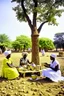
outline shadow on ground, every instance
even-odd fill
[[[6,80],[8,79],[0,77],[0,82],[4,81],[8,81]]]
[[[28,79],[27,81],[31,82],[35,82],[46,83],[53,83],[53,81],[52,81],[48,78],[43,78],[41,79],[34,80]]]

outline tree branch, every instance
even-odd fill
[[[46,22],[41,23],[38,29],[38,33],[40,33],[41,30],[43,25],[49,21],[44,21]]]
[[[25,6],[24,5],[24,1],[26,0],[21,0],[21,5],[26,18],[31,29],[31,31],[33,26],[30,19],[26,12]]]
[[[37,12],[38,11],[34,10],[33,15],[33,26],[36,27],[36,22]],[[35,5],[34,4],[34,9],[38,8],[37,7],[37,1],[35,0],[33,0]]]

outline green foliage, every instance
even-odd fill
[[[0,41],[1,43],[8,42],[9,42],[9,39],[7,35],[5,34],[0,34]]]
[[[29,14],[34,14],[35,11],[37,14],[36,20],[39,22],[41,22],[48,21],[50,25],[51,24],[55,24],[53,25],[57,24],[55,25],[59,24],[56,22],[56,16],[59,16],[60,17],[62,12],[64,12],[64,10],[63,9],[59,9],[59,6],[64,6],[64,1],[62,0],[12,0],[12,2],[16,2],[17,4],[18,5],[14,8],[12,9],[16,12],[16,16],[19,21],[27,21],[26,17],[25,12],[26,11],[26,13],[29,17],[31,15]],[[23,11],[22,5],[22,1],[24,1],[24,3],[23,3],[26,10],[24,12],[24,9]],[[35,2],[37,2],[37,7],[33,6],[35,5]]]
[[[21,35],[16,38],[17,42],[18,40],[22,46],[25,45],[26,49],[31,47],[31,41],[29,37],[22,35]]]
[[[51,40],[47,38],[40,38],[39,40],[39,44],[40,48],[47,49],[54,49],[55,48],[53,43],[52,40]]]
[[[19,49],[20,51],[20,43],[19,42],[15,40],[15,41],[12,42],[12,46],[15,50]]]
[[[6,46],[7,47],[11,47],[11,42],[9,38],[6,34],[0,34],[0,44]]]
[[[30,38],[26,37],[28,36],[21,35],[19,36],[18,36],[14,42],[12,44],[13,48],[17,50],[17,49],[21,50],[19,49],[24,49],[24,46],[26,50],[27,49],[31,47],[31,42]]]

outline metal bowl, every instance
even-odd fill
[[[37,79],[37,75],[31,75],[31,77],[34,81],[35,80]]]

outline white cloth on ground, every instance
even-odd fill
[[[60,81],[64,81],[64,77],[62,76],[61,75],[61,71],[59,70],[58,71],[54,71],[54,70],[50,68],[45,68],[47,69],[43,69],[42,72],[42,76],[48,77],[49,78],[53,81],[56,82]],[[51,61],[50,65],[52,68],[56,68],[55,67],[58,63],[59,68],[60,69],[60,66],[58,61],[56,60],[52,63]]]

